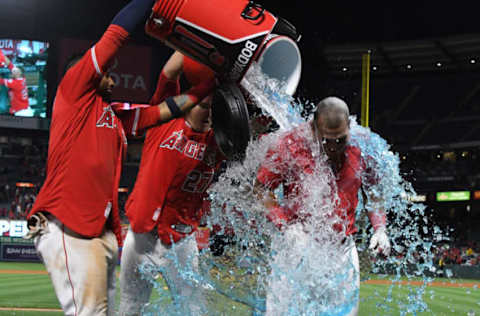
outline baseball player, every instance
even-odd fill
[[[197,230],[204,212],[202,206],[205,192],[224,158],[217,147],[211,127],[211,97],[207,97],[182,117],[148,130],[146,136],[139,171],[134,188],[126,204],[126,213],[130,223],[121,258],[120,286],[121,292],[120,315],[139,315],[143,307],[149,300],[153,285],[142,276],[138,268],[143,263],[150,263],[161,271],[173,295],[175,303],[181,305],[184,312],[199,315],[202,311],[203,296],[202,290],[180,276],[177,266],[184,267],[191,261],[196,270],[198,250],[194,235]],[[192,85],[212,77],[213,73],[206,67],[184,56],[181,63],[167,63],[163,69],[156,93],[152,99],[152,104],[164,99],[179,92],[179,77],[182,72]],[[168,252],[172,252],[177,261],[168,256]]]
[[[335,213],[342,222],[333,224],[334,229],[344,233],[342,241],[345,250],[340,264],[348,266],[353,265],[355,272],[348,278],[357,290],[359,286],[359,268],[358,255],[352,235],[357,231],[355,224],[355,212],[358,202],[357,194],[362,188],[361,176],[367,174],[367,179],[374,181],[373,171],[367,169],[359,148],[349,145],[349,110],[344,101],[335,97],[330,97],[323,100],[318,104],[313,120],[300,126],[283,136],[275,147],[268,151],[266,161],[259,167],[255,187],[268,211],[267,217],[282,229],[284,235],[288,239],[291,225],[305,221],[310,215],[304,214],[296,202],[280,204],[275,198],[273,190],[283,183],[286,201],[293,201],[297,198],[304,198],[308,196],[307,188],[302,188],[302,179],[312,173],[318,163],[314,158],[318,153],[313,153],[310,143],[317,142],[320,154],[325,155],[334,177],[334,186],[338,195],[338,199],[335,205]],[[384,211],[380,209],[367,213],[375,231],[371,239],[370,248],[378,252],[388,255],[390,251],[390,245],[386,232],[386,220]],[[280,303],[274,300],[272,289],[279,288],[280,284],[273,283],[268,286],[266,305],[267,315],[282,315],[287,312],[290,298],[295,293],[282,293]],[[348,315],[358,315],[358,290],[355,304]]]
[[[100,40],[81,57],[70,62],[58,88],[53,108],[47,164],[47,175],[28,218],[29,233],[26,238],[34,238],[36,248],[49,273],[58,299],[65,315],[114,315],[115,269],[118,257],[118,246],[121,242],[121,229],[118,211],[118,190],[123,156],[126,152],[126,135],[133,129],[143,129],[179,116],[209,94],[214,86],[214,82],[205,82],[181,95],[171,98],[168,104],[164,102],[152,107],[139,107],[134,111],[127,111],[134,106],[124,103],[110,105],[110,96],[114,83],[108,72],[109,66],[117,52],[127,39],[138,23],[142,22],[153,5],[154,0],[131,0],[116,16]]]
[[[33,112],[29,105],[28,95],[28,91],[25,78],[23,75],[21,70],[17,67],[15,67],[8,57],[5,56],[0,48],[0,66],[4,67],[8,67],[11,72],[11,79],[6,79],[0,78],[0,85],[3,85],[7,87],[10,100],[10,108],[9,113],[13,115],[20,116],[33,116]]]

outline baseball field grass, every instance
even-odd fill
[[[43,265],[35,263],[12,263],[0,262],[0,315],[62,315],[50,281]],[[432,283],[424,288],[423,298],[429,310],[415,315],[480,315],[480,280],[441,279],[437,279]],[[400,315],[399,303],[404,305],[403,312],[408,310],[407,304],[414,304],[420,302],[415,296],[420,288],[421,280],[400,283],[393,286],[388,280],[370,276],[361,284],[360,299],[360,310],[359,315]],[[241,303],[235,302],[220,294],[213,294],[209,301],[214,303],[219,315],[251,315],[251,308]],[[156,295],[152,295],[152,301],[156,300]]]

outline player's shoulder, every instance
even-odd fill
[[[347,145],[347,147],[345,151],[347,157],[350,161],[352,163],[358,162],[362,165],[364,165],[365,164],[364,157],[363,157],[361,149],[359,147],[352,145]]]
[[[76,84],[76,85],[82,82],[90,80],[90,71],[86,71],[87,69],[90,70],[94,68],[94,64],[93,64],[91,48],[89,48],[73,65],[66,71],[63,77],[60,82],[59,86]]]
[[[348,145],[346,149],[346,152],[356,157],[361,157],[362,153],[360,148],[354,145]]]

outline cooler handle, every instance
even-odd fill
[[[252,20],[256,20],[263,16],[265,9],[259,4],[257,4],[253,1],[249,1],[249,2],[241,14],[241,16],[245,19]],[[256,10],[257,14],[255,15],[249,15],[249,13],[251,10],[255,12]]]

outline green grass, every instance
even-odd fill
[[[61,312],[49,312],[29,311],[0,311],[0,316],[13,316],[11,315],[18,316],[39,316],[37,315],[46,316],[59,316],[64,314]]]
[[[30,274],[26,275],[18,274],[0,274],[0,307],[13,308],[17,307],[30,308],[59,308],[51,283],[47,275]],[[423,297],[429,308],[427,312],[416,314],[420,315],[466,315],[470,311],[475,311],[476,315],[480,315],[480,289],[472,288],[437,287],[427,287]],[[361,299],[359,315],[399,315],[398,304],[408,304],[408,296],[410,291],[419,289],[418,287],[406,285],[401,286],[375,285],[362,283],[360,294]],[[231,300],[217,293],[209,296],[209,303],[218,311],[218,315],[250,315],[250,309],[245,305]],[[0,262],[0,270],[27,270],[44,271],[43,265],[28,263],[8,263]],[[62,312],[0,311],[0,315],[62,315]],[[443,281],[448,284],[453,282],[459,284],[463,283],[480,282],[479,280],[464,280],[438,279],[434,281]],[[393,303],[387,301],[389,289],[393,290],[391,296]],[[151,300],[154,301],[158,299],[158,295],[154,293]],[[379,278],[372,275],[366,279]],[[161,287],[165,286],[162,282]]]
[[[480,311],[480,290],[469,288],[439,287],[427,287],[423,298],[428,307],[428,311],[416,315],[466,315],[470,311]],[[408,296],[411,291],[414,295],[418,287],[410,286],[394,286],[392,292],[392,300],[396,304],[387,301],[389,286],[383,285],[362,284],[361,291],[360,315],[399,315],[398,306],[399,302],[404,305],[413,304],[418,301],[413,298],[409,303]],[[378,308],[376,304],[382,304]]]
[[[41,271],[45,271],[45,269],[43,265],[38,263],[30,263],[10,262],[0,262],[0,269],[3,270],[30,270]]]

